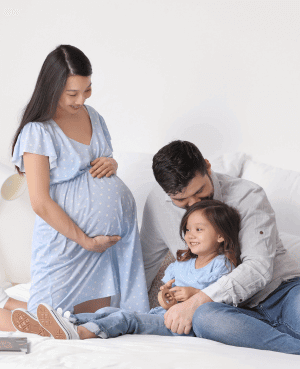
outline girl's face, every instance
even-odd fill
[[[83,106],[86,99],[91,96],[91,76],[85,77],[76,75],[74,76],[68,76],[65,87],[61,96],[59,100],[57,109],[59,113],[68,113],[73,115],[78,113]]]
[[[214,228],[211,224],[206,218],[201,210],[197,210],[192,213],[189,217],[187,222],[186,229],[185,240],[188,246],[192,253],[202,257],[216,256],[219,245],[219,243],[224,241],[224,239],[221,235],[216,232]]]

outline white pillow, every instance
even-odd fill
[[[116,151],[113,155],[115,159],[118,163],[118,169],[117,174],[120,178],[128,187],[131,191],[135,199],[137,207],[138,222],[140,226],[145,202],[149,193],[152,189],[155,183],[155,180],[152,169],[152,161],[153,155],[145,153],[121,152]]]
[[[211,163],[212,169],[215,172],[226,174],[235,177],[239,177],[241,173],[243,166],[244,163],[247,157],[245,153],[237,152],[235,153],[229,153],[217,156],[213,156],[212,158],[208,159]]]
[[[31,283],[27,283],[25,284],[19,284],[10,288],[6,289],[5,293],[6,292],[8,296],[14,298],[14,299],[27,302],[29,299],[30,293],[30,289]]]
[[[264,189],[273,208],[275,210],[277,223],[279,231],[281,231],[300,236],[300,173],[295,171],[281,169],[265,164],[256,162],[249,159],[245,162],[242,175],[241,177],[258,184]]]

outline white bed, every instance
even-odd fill
[[[95,339],[83,341],[60,341],[27,334],[30,344],[30,354],[23,356],[6,355],[0,356],[0,368],[6,369],[15,368],[86,368],[116,368],[141,369],[154,368],[175,369],[186,368],[190,369],[197,368],[230,369],[234,367],[260,369],[300,368],[300,357],[295,355],[289,355],[266,351],[249,349],[229,346],[204,339],[194,338],[128,335],[109,340]],[[287,249],[300,264],[300,173],[277,168],[254,161],[245,154],[239,153],[225,155],[210,159],[213,170],[248,179],[261,185],[265,190],[276,213],[281,238]],[[13,282],[28,282],[30,250],[29,246],[31,227],[27,225],[34,220],[28,201],[28,194],[25,193],[17,205],[23,207],[16,212],[16,207],[5,206],[5,216],[0,212],[1,229],[6,230],[5,224],[13,218],[16,223],[20,222],[20,228],[15,235],[11,235],[9,247],[3,248],[2,242],[0,251],[6,263],[3,267],[8,280],[2,280],[3,285]],[[142,211],[145,200],[154,183],[151,167],[151,155],[131,153],[116,153],[115,157],[119,164],[118,174],[133,192],[137,203],[139,223],[141,221]],[[10,296],[24,300],[28,298],[29,283],[23,283],[5,290]],[[0,336],[25,336],[21,333],[16,333],[0,332]],[[22,234],[22,241],[20,244],[20,234]]]

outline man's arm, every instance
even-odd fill
[[[241,199],[238,204],[226,203],[237,208],[241,215],[241,229],[239,234],[242,262],[237,268],[227,275],[221,277],[218,281],[203,289],[203,292],[215,302],[221,302],[236,305],[242,303],[264,288],[272,279],[273,273],[274,260],[276,253],[277,241],[279,240],[275,217],[275,214],[262,188],[257,185],[247,182],[249,189],[247,193],[242,193]],[[239,194],[237,188],[236,193]]]
[[[160,206],[152,191],[148,197],[144,207],[143,216],[140,234],[140,238],[141,242],[143,257],[146,279],[148,291],[150,290],[153,280],[157,274],[161,264],[164,258],[168,251],[168,247],[162,238],[160,229],[161,225],[159,217],[159,206]]]

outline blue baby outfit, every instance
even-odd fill
[[[184,261],[179,262],[177,260],[169,265],[165,271],[164,277],[161,279],[165,283],[175,278],[175,283],[172,284],[172,287],[178,286],[185,287],[193,287],[201,290],[205,288],[211,284],[215,282],[222,276],[227,274],[235,268],[224,255],[218,255],[209,263],[205,266],[201,268],[196,269],[195,266],[196,259],[195,258]],[[166,310],[159,306],[151,310],[149,314],[156,314],[165,315]]]
[[[216,281],[223,275],[228,274],[231,270],[231,265],[228,259],[223,255],[218,255],[208,264],[202,268],[196,269],[195,266],[196,259],[190,259],[186,261],[182,262],[176,261],[169,265],[162,280],[165,283],[175,278],[175,283],[171,286],[187,286],[196,288],[201,290],[205,288],[212,283]]]
[[[109,307],[100,309],[94,313],[86,313],[71,315],[70,320],[77,325],[81,325],[101,338],[111,338],[126,334],[146,334],[170,336],[179,335],[186,336],[186,334],[180,334],[174,333],[164,325],[164,315],[167,311],[160,306],[150,310],[151,311],[146,314]],[[176,261],[168,266],[163,279],[164,284],[175,277],[175,284],[172,286],[191,287],[201,289],[214,282],[234,269],[228,260],[224,255],[219,255],[203,268],[195,269],[195,259],[181,262]],[[192,329],[187,336],[194,336],[195,334]]]
[[[129,189],[116,175],[99,179],[93,178],[89,172],[91,162],[99,157],[112,157],[111,138],[104,120],[92,107],[85,106],[89,114],[93,132],[90,145],[85,145],[66,136],[58,125],[52,120],[45,123],[34,122],[26,124],[19,136],[14,150],[13,163],[24,172],[23,153],[28,152],[48,156],[50,168],[50,196],[89,237],[100,235],[119,235],[123,238],[119,242],[102,253],[89,252],[51,227],[37,215],[34,228],[32,246],[31,277],[32,282],[28,310],[35,313],[39,303],[44,302],[56,308],[61,307],[63,311],[70,310],[76,305],[86,301],[109,296],[115,296],[115,305],[125,309],[144,312],[149,310],[149,306],[136,215],[135,201]]]

